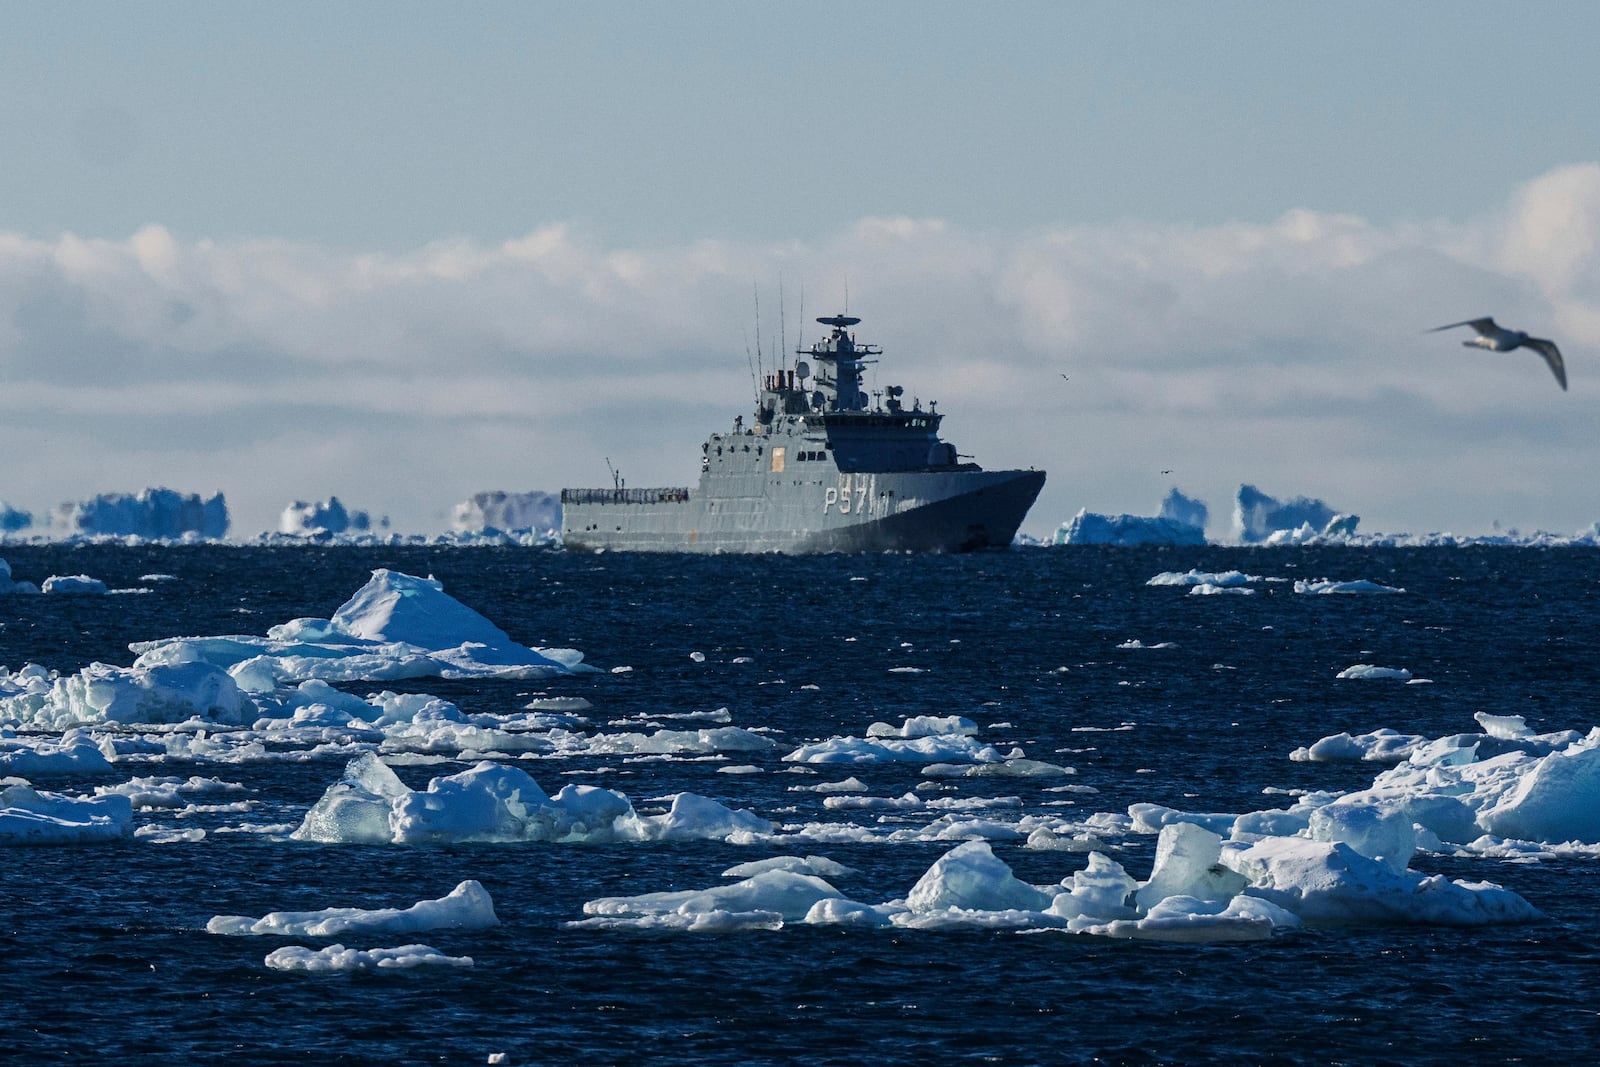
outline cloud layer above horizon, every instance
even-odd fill
[[[417,533],[444,530],[451,505],[477,491],[609,484],[608,458],[632,484],[689,485],[698,475],[699,442],[751,408],[752,369],[819,335],[809,320],[845,305],[864,319],[857,336],[885,346],[875,381],[941,404],[947,436],[987,467],[1044,467],[1051,478],[1025,529],[1042,535],[1078,510],[1153,514],[1169,484],[1206,500],[1221,517],[1240,481],[1277,495],[1311,494],[1363,517],[1363,531],[1485,533],[1493,523],[1570,532],[1600,519],[1592,413],[1600,320],[1600,163],[1557,168],[1516,189],[1492,217],[1383,226],[1352,216],[1296,210],[1270,222],[1199,227],[1136,223],[998,233],[911,218],[867,218],[840,232],[779,243],[700,242],[653,248],[608,248],[578,228],[554,223],[497,245],[443,240],[403,253],[354,254],[286,240],[184,241],[154,223],[123,239],[0,233],[0,442],[11,461],[0,472],[0,501],[35,510],[101,493],[157,486],[227,494],[238,536],[272,528],[289,501],[333,495]],[[1461,349],[1468,332],[1425,334],[1430,327],[1483,315],[1560,343],[1572,388],[1564,395],[1536,355]]]

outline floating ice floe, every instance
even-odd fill
[[[197,719],[215,723],[237,725],[254,719],[256,709],[224,670],[201,661],[121,667],[95,662],[75,674],[63,675],[31,664],[14,673],[0,667],[0,721],[32,727],[65,730],[76,726],[107,723],[179,723]]]
[[[999,750],[976,739],[977,727],[971,720],[960,716],[912,716],[897,727],[886,722],[875,722],[868,727],[865,739],[849,736],[833,738],[800,746],[784,756],[783,761],[806,764],[863,764],[919,762],[924,763],[1000,763],[1007,758]]]
[[[107,593],[107,587],[104,581],[80,574],[64,576],[49,576],[42,585],[42,592],[46,594],[75,595],[103,595]]]
[[[603,842],[706,839],[729,840],[771,833],[771,824],[747,811],[734,810],[692,793],[675,794],[665,814],[640,815],[625,795],[593,786],[567,785],[551,797],[523,770],[487,761],[454,775],[433,778],[425,791],[410,790],[375,754],[365,753],[351,761],[344,774],[307,813],[293,838],[328,843],[452,844],[470,842]]]
[[[1294,581],[1294,590],[1297,594],[1316,595],[1402,594],[1406,591],[1402,588],[1392,587],[1366,580],[1338,581],[1322,579],[1313,581],[1299,580]]]
[[[1188,595],[1193,596],[1228,595],[1255,595],[1256,589],[1240,586],[1222,586],[1204,583],[1193,585],[1188,591]]]
[[[36,790],[25,783],[0,788],[0,844],[74,844],[119,840],[132,835],[132,806],[128,798],[120,796],[81,798]]]
[[[355,934],[373,936],[416,933],[440,930],[483,930],[499,924],[490,896],[479,881],[465,880],[443,898],[421,901],[404,909],[329,908],[316,911],[290,912],[271,912],[258,918],[233,915],[215,915],[206,925],[207,932],[220,935],[266,935],[300,937],[345,937]]]
[[[1392,765],[1403,762],[1429,739],[1421,735],[1400,733],[1391,729],[1381,729],[1360,735],[1342,733],[1322,738],[1310,746],[1296,749],[1290,755],[1291,760],[1306,762],[1372,762]]]
[[[8,730],[0,730],[0,776],[15,775],[30,778],[111,771],[111,745],[103,744],[86,731],[74,729],[65,731],[58,742],[36,737],[21,739]]]
[[[1412,672],[1407,669],[1386,667],[1369,664],[1354,664],[1338,672],[1336,678],[1344,680],[1394,680],[1408,682],[1413,679]]]
[[[3,558],[0,558],[0,595],[15,594],[37,594],[41,592],[38,586],[30,582],[13,581],[12,573],[9,562]]]
[[[56,729],[101,722],[163,724],[197,722],[246,727],[263,718],[263,727],[297,725],[345,726],[357,721],[393,722],[396,705],[420,719],[452,707],[431,697],[387,695],[377,706],[331,688],[293,691],[296,683],[436,677],[491,677],[537,679],[589,670],[576,650],[521,647],[483,616],[445,594],[439,581],[381,570],[329,619],[298,619],[271,629],[267,636],[180,637],[131,645],[137,657],[130,668],[97,663],[66,676],[31,664],[13,673],[0,666],[0,722]]]
[[[935,762],[1000,763],[1006,758],[997,748],[965,735],[945,734],[906,739],[839,737],[801,746],[782,757],[785,762],[816,764],[840,764],[863,765],[886,763],[926,763]]]
[[[244,785],[193,775],[187,778],[169,777],[137,777],[123,783],[96,787],[95,792],[98,796],[117,795],[127,797],[136,810],[167,809],[183,809],[191,807],[193,800],[198,797],[217,798],[223,797],[238,798],[248,793]]]
[[[407,970],[425,966],[472,967],[476,962],[470,957],[450,956],[428,945],[416,944],[368,950],[348,949],[340,943],[322,949],[288,946],[274,950],[265,957],[264,964],[270,969],[289,972],[324,973],[399,970]]]
[[[850,899],[820,876],[768,869],[727,887],[594,899],[583,906],[588,918],[568,924],[581,927],[701,930],[774,929],[793,923],[922,929],[1054,929],[1101,936],[1192,942],[1260,940],[1305,924],[1406,922],[1466,926],[1533,921],[1541,914],[1516,894],[1486,883],[1467,883],[1419,874],[1393,862],[1367,857],[1349,844],[1298,837],[1268,837],[1253,841],[1229,841],[1197,825],[1179,822],[1162,829],[1151,877],[1141,884],[1103,853],[1090,852],[1085,867],[1052,886],[1021,882],[985,841],[965,841],[941,856],[902,898],[875,904]]]
[[[1208,572],[1192,569],[1186,572],[1163,572],[1148,579],[1145,585],[1154,587],[1169,586],[1190,586],[1207,585],[1217,587],[1237,587],[1264,580],[1259,576],[1249,575],[1237,570],[1217,572]]]
[[[1524,843],[1523,853],[1600,846],[1600,727],[1584,735],[1568,730],[1536,735],[1519,717],[1478,714],[1483,731],[1427,740],[1380,730],[1357,738],[1341,735],[1323,739],[1304,752],[1340,753],[1344,759],[1366,751],[1384,753],[1389,745],[1407,750],[1404,758],[1377,776],[1370,788],[1340,795],[1308,793],[1289,809],[1240,814],[1186,813],[1150,804],[1129,808],[1137,828],[1149,831],[1185,821],[1240,841],[1281,836],[1345,843],[1366,857],[1403,869],[1413,849],[1483,855],[1503,854],[1507,841]]]
[[[175,638],[131,645],[139,656],[134,666],[196,662],[210,663],[227,671],[246,692],[263,692],[308,679],[331,681],[384,680],[434,676],[448,678],[487,677],[540,678],[582,671],[581,653],[565,649],[533,649],[517,644],[485,617],[445,594],[441,582],[381,569],[329,619],[299,619],[271,628],[265,638],[241,636]]]

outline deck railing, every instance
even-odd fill
[[[561,492],[562,505],[575,504],[653,504],[667,502],[686,502],[689,498],[689,489],[685,487],[670,487],[666,488],[564,488]]]

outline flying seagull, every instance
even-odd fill
[[[1538,351],[1548,365],[1563,390],[1567,390],[1567,380],[1562,356],[1556,345],[1551,340],[1531,337],[1525,332],[1505,329],[1497,325],[1492,318],[1486,317],[1434,328],[1431,332],[1469,325],[1479,336],[1462,343],[1466,346],[1478,347],[1499,352],[1507,352],[1522,346]]]

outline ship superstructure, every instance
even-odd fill
[[[987,471],[960,456],[938,433],[943,416],[914,398],[908,406],[900,385],[870,393],[863,389],[863,368],[882,356],[879,346],[859,343],[850,331],[861,319],[843,314],[816,319],[829,330],[824,339],[796,351],[795,365],[764,376],[750,427],[738,416],[730,432],[712,434],[703,445],[698,486],[630,490],[615,479],[611,489],[563,489],[563,541],[569,549],[698,552],[962,551],[1009,545],[1046,478],[1039,470]]]

